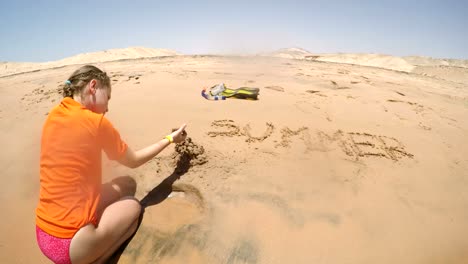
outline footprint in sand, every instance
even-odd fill
[[[221,75],[233,75],[233,73],[227,72],[213,72],[214,74]]]
[[[406,95],[398,91],[393,91],[396,93],[402,96],[404,96]]]
[[[283,87],[279,86],[267,86],[263,88],[268,89],[276,91],[283,92],[285,91]]]
[[[48,101],[52,103],[57,102],[55,101],[60,101],[62,97],[62,91],[63,85],[59,85],[56,89],[46,89],[45,85],[41,85],[41,86],[24,95],[20,100],[23,104],[28,106],[33,105],[35,105],[44,101]]]
[[[320,93],[320,91],[314,90],[307,90],[305,91],[306,93],[315,94],[322,97],[328,97],[327,95],[323,94]]]
[[[338,83],[332,80],[329,82],[331,82],[334,88],[334,89],[339,90],[347,89],[351,89],[350,87],[344,86],[339,86]]]
[[[417,114],[419,114],[425,111],[426,109],[426,107],[425,106],[418,103],[407,101],[398,100],[394,99],[388,99],[387,102],[396,103],[400,103],[407,104],[413,107],[413,111]],[[429,108],[427,108],[431,110],[433,109]]]

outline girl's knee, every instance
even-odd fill
[[[131,199],[130,206],[129,210],[131,210],[132,217],[132,221],[133,221],[129,228],[129,231],[130,235],[134,233],[137,229],[139,224],[140,218],[142,216],[143,210],[142,212],[142,207],[139,201],[135,199]]]
[[[122,198],[122,200],[125,200],[126,204],[127,204],[126,209],[128,213],[132,214],[132,217],[133,215],[135,219],[139,218],[142,212],[142,207],[140,203],[136,198],[132,196],[130,196]]]

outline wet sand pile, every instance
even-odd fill
[[[194,143],[190,137],[187,137],[185,141],[175,145],[175,151],[171,157],[173,161],[172,164],[176,166],[175,173],[182,174],[188,171],[191,167],[204,164],[208,161],[208,159],[205,153],[203,146],[198,145]]]

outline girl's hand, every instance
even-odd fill
[[[186,126],[186,124],[183,124],[179,129],[173,130],[173,131],[170,135],[172,136],[174,144],[175,143],[180,143],[186,140],[187,134],[185,130]]]

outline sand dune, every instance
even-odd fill
[[[353,54],[349,53],[337,54],[314,54],[305,50],[297,48],[290,48],[286,49],[282,49],[271,53],[260,54],[266,56],[280,57],[283,58],[300,59],[329,62],[352,64],[364,66],[368,66],[402,71],[411,72],[415,66],[407,61],[403,58],[379,54]]]
[[[375,67],[388,69],[407,72],[411,72],[415,66],[411,64],[402,58],[392,56],[377,54],[324,54],[326,55],[321,55],[315,60],[320,61],[352,64]]]
[[[266,56],[295,59],[328,62],[348,64],[373,67],[398,71],[415,73],[427,76],[463,83],[468,83],[468,60],[450,59],[438,59],[420,56],[413,56],[401,57],[379,54],[367,54],[363,53],[359,54],[344,53],[334,54],[315,54],[299,48],[287,48],[273,52],[258,54],[261,56]]]
[[[468,68],[468,60],[448,59],[437,59],[429,57],[417,56],[408,56],[402,58],[406,60],[406,61],[416,66],[446,66],[457,67]]]
[[[178,52],[166,49],[156,49],[141,47],[129,47],[131,48],[117,49],[111,49],[103,51],[80,54],[60,60],[41,63],[29,63],[7,62],[0,62],[0,76],[3,76],[38,70],[58,67],[62,67],[67,65],[91,63],[99,63],[127,59],[134,59],[155,57],[174,56],[181,55]]]
[[[435,67],[439,66],[452,67],[459,67],[468,68],[468,60],[442,59],[436,59],[428,57],[413,56],[409,57],[400,57],[378,54],[320,54],[316,60],[319,61],[324,61],[340,63],[345,63],[389,69],[407,72],[413,72],[417,66],[428,66]]]
[[[312,53],[306,50],[299,48],[283,48],[273,52],[263,53],[258,54],[261,56],[267,56],[284,58],[293,59],[303,59],[307,57],[308,56],[313,55]]]
[[[73,64],[94,63],[127,59],[134,59],[154,57],[171,56],[181,55],[175,51],[166,49],[156,49],[141,47],[130,47],[132,48],[118,49],[111,49],[99,52],[86,53],[67,58],[57,61],[53,62],[54,65],[69,65]]]
[[[467,195],[468,183],[468,90],[462,79],[466,76],[462,67],[439,66],[438,77],[385,69],[398,66],[399,60],[366,56],[368,61],[382,63],[380,68],[332,62],[271,57],[171,56],[166,57],[100,62],[96,64],[111,75],[113,90],[108,117],[131,148],[138,149],[159,140],[173,128],[185,122],[191,141],[182,146],[171,146],[144,166],[131,170],[104,159],[103,176],[105,181],[123,176],[132,178],[137,184],[136,196],[147,206],[141,227],[121,256],[119,263],[385,263],[415,264],[436,263],[468,263]],[[48,112],[62,99],[57,89],[77,66],[69,65],[58,68],[49,68],[27,73],[0,77],[0,142],[5,151],[0,152],[0,165],[5,186],[0,194],[0,203],[3,214],[0,224],[0,263],[48,263],[35,244],[34,213],[38,195],[38,170],[41,129]],[[259,101],[229,99],[211,102],[200,95],[201,89],[222,82],[231,87],[247,86],[260,88]],[[72,63],[87,63],[88,56],[82,55]],[[342,58],[360,60],[355,55]],[[183,175],[175,178],[173,171]]]
[[[468,73],[468,60],[444,59],[436,59],[428,57],[416,56],[399,57],[380,54],[367,54],[363,53],[359,54],[346,53],[332,54],[315,54],[300,48],[285,48],[272,52],[261,53],[257,56],[270,57],[276,57],[290,59],[309,60],[338,63],[350,64],[380,68],[406,72],[412,72],[425,75],[459,81],[457,78],[452,78],[451,74],[440,73],[440,68],[454,67],[461,68],[453,70],[462,72],[462,75]],[[0,62],[0,76],[4,76],[21,73],[76,64],[97,63],[127,59],[134,59],[183,55],[175,51],[166,49],[156,49],[141,47],[131,47],[123,49],[111,49],[99,52],[85,53],[60,60],[40,63]],[[446,70],[441,71],[446,72]]]

